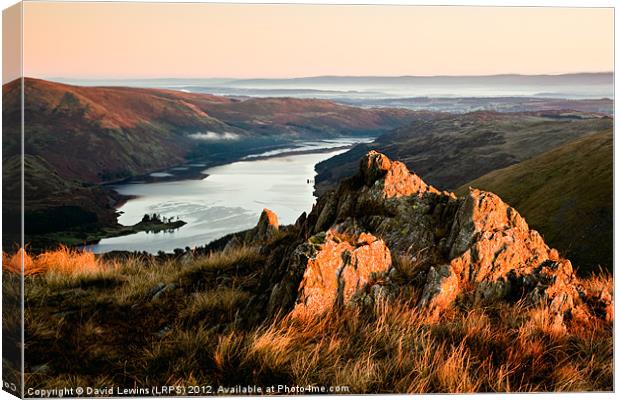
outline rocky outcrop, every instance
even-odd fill
[[[253,233],[255,234],[255,239],[260,240],[267,240],[279,231],[279,224],[277,215],[272,211],[266,208],[264,208],[260,216],[258,223]]]
[[[530,305],[547,302],[555,320],[560,325],[565,316],[584,318],[587,313],[580,303],[582,295],[570,262],[560,257],[557,251],[548,247],[536,230],[530,230],[525,220],[513,209],[492,193],[471,189],[469,193],[462,201],[454,217],[452,227],[443,251],[449,261],[443,265],[431,267],[420,304],[429,307],[435,317],[454,302],[458,296],[467,296],[466,300],[476,302],[492,302],[500,300],[524,298]]]
[[[253,228],[248,230],[227,235],[210,243],[205,247],[204,251],[231,251],[243,245],[253,245],[267,242],[272,239],[280,231],[280,227],[277,215],[269,209],[264,208],[260,216],[257,225]]]
[[[341,184],[337,190],[320,197],[310,214],[302,216],[291,229],[297,233],[298,245],[278,268],[288,269],[289,275],[268,288],[270,312],[288,308],[295,318],[306,319],[320,315],[332,309],[354,304],[356,299],[399,290],[402,280],[395,281],[395,259],[416,264],[416,279],[404,283],[418,287],[417,305],[434,321],[457,302],[478,303],[522,300],[530,306],[547,305],[558,328],[568,319],[586,319],[602,313],[608,318],[613,318],[613,304],[608,293],[594,295],[586,293],[575,276],[570,262],[548,247],[537,231],[531,230],[518,212],[492,193],[471,189],[467,196],[458,199],[453,193],[439,191],[408,170],[405,165],[373,151],[361,160],[359,173]],[[283,304],[277,301],[281,298],[287,298]]]
[[[318,250],[308,261],[302,280],[299,286],[299,293],[293,313],[296,318],[309,319],[318,316],[335,307],[341,307],[350,303],[356,293],[388,272],[392,264],[390,252],[384,241],[368,233],[362,233],[352,237],[341,234],[335,229],[331,229],[326,234],[318,235],[310,239],[311,243],[315,243]]]

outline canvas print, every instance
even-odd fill
[[[612,8],[267,4],[26,2],[3,11],[2,165],[3,389],[27,398],[73,397],[449,393],[514,392],[613,392],[613,231],[614,25]]]

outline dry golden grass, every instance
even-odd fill
[[[22,273],[22,256],[23,258],[23,272],[25,276],[29,276],[46,273],[55,273],[68,275],[87,274],[101,271],[103,267],[102,263],[97,259],[93,253],[69,248],[61,244],[56,250],[50,250],[33,257],[27,253],[24,249],[19,249],[15,254],[11,255],[3,252],[3,268],[9,272],[18,273]]]
[[[281,321],[245,337],[245,344],[241,346],[240,365],[260,365],[259,373],[266,370],[269,374],[285,375],[293,382],[327,382],[334,385],[349,385],[353,393],[402,392],[462,393],[488,391],[610,390],[613,375],[611,369],[612,346],[611,326],[592,326],[592,336],[598,338],[598,343],[569,331],[561,334],[551,329],[548,321],[540,318],[540,314],[550,310],[536,309],[524,312],[524,318],[533,322],[520,328],[511,328],[492,316],[496,310],[473,310],[454,319],[430,323],[404,302],[399,304],[379,305],[371,315],[363,315],[359,311],[349,310],[341,314],[334,314],[314,324],[301,324],[290,320]],[[596,348],[599,356],[597,360],[586,361]]]
[[[3,270],[9,272],[19,274],[28,271],[30,275],[36,273],[43,272],[35,268],[33,260],[23,249],[19,249],[13,255],[3,252],[2,255],[2,260]],[[22,267],[22,262],[23,264],[23,270]]]
[[[250,295],[242,290],[231,288],[219,288],[215,290],[202,293],[196,293],[192,296],[188,305],[182,312],[181,318],[190,322],[197,322],[209,318],[216,319],[220,321],[233,321],[238,310],[242,306],[249,300]]]
[[[79,383],[83,386],[93,386],[98,383],[126,387],[172,384],[191,385],[319,385],[347,386],[350,393],[450,393],[548,391],[608,391],[613,389],[613,321],[598,320],[557,330],[545,306],[530,308],[521,302],[515,304],[501,303],[486,307],[462,303],[433,323],[415,305],[420,291],[406,285],[397,298],[370,306],[350,307],[306,322],[287,317],[249,327],[239,322],[237,316],[248,312],[248,305],[257,289],[255,275],[264,268],[264,259],[256,248],[243,247],[226,253],[216,253],[185,262],[134,258],[108,263],[104,272],[79,277],[78,284],[60,284],[53,280],[61,274],[38,274],[26,278],[26,303],[27,386],[46,388]],[[611,277],[594,277],[582,283],[593,293],[613,292]],[[403,282],[415,281],[417,265],[401,261]],[[154,301],[150,298],[153,286],[176,284],[176,289]],[[34,368],[46,364],[48,369]]]
[[[39,270],[48,273],[55,273],[71,275],[72,274],[84,274],[98,272],[103,269],[102,264],[98,261],[93,253],[85,251],[71,249],[61,245],[58,249],[45,252],[39,255],[34,259],[34,263]]]

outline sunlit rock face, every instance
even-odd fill
[[[279,230],[279,224],[277,215],[272,211],[266,208],[262,212],[259,218],[259,221],[256,228],[256,235],[259,240],[266,240]]]
[[[319,248],[315,256],[309,259],[299,289],[299,295],[293,312],[294,316],[301,318],[311,317],[322,314],[330,309],[348,304],[359,291],[386,274],[389,270],[392,264],[390,252],[384,241],[368,233],[351,236],[344,234],[339,234],[335,229],[329,231],[324,235],[313,238]]]
[[[440,191],[429,185],[399,162],[391,160],[383,154],[372,151],[360,160],[359,174],[341,183],[339,188],[320,197],[308,216],[302,215],[294,227],[299,230],[300,241],[293,253],[304,257],[289,258],[289,271],[297,271],[293,280],[276,284],[273,290],[291,289],[292,282],[298,282],[295,299],[290,299],[293,317],[304,319],[316,317],[337,308],[355,305],[359,299],[371,300],[379,294],[387,298],[398,290],[403,281],[395,279],[395,260],[415,263],[417,277],[407,284],[416,286],[420,294],[417,303],[420,310],[427,313],[429,320],[436,320],[446,311],[459,302],[472,303],[515,302],[521,300],[528,306],[547,305],[555,325],[561,329],[566,319],[587,319],[597,315],[613,319],[613,303],[609,294],[601,293],[594,298],[580,287],[570,262],[548,247],[538,232],[529,228],[525,219],[493,193],[472,189],[463,198],[457,198],[453,193]],[[271,292],[270,309],[278,309],[278,296]]]

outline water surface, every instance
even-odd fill
[[[347,150],[340,149],[322,153],[285,155],[264,159],[249,159],[204,170],[208,176],[200,180],[189,180],[148,183],[137,183],[121,185],[114,187],[119,193],[138,197],[129,201],[119,209],[122,213],[118,221],[124,225],[132,225],[140,221],[145,213],[156,213],[166,217],[179,218],[188,224],[173,232],[148,233],[142,232],[126,236],[106,239],[88,249],[98,253],[116,250],[143,251],[155,253],[161,250],[170,252],[176,248],[200,246],[227,234],[255,227],[263,208],[269,208],[277,214],[281,224],[293,224],[302,212],[310,211],[315,201],[313,193],[314,166],[321,161]],[[316,148],[316,144],[308,143],[307,147]]]

